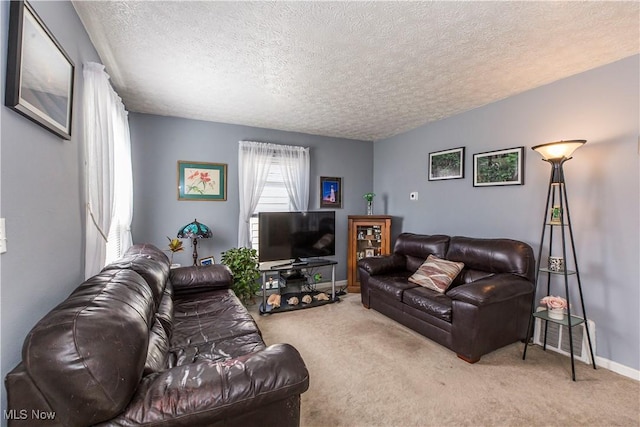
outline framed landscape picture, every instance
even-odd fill
[[[473,159],[473,185],[477,187],[486,186],[524,185],[524,147],[517,147],[508,149],[482,153],[474,154]]]
[[[465,148],[461,147],[437,152],[429,153],[429,164],[428,181],[455,179],[464,178],[464,158]]]
[[[178,200],[211,201],[226,201],[227,197],[227,164],[196,162],[178,161]]]
[[[342,208],[342,178],[336,177],[320,177],[320,208]]]
[[[74,65],[68,55],[33,9],[29,3],[22,1],[12,1],[10,5],[9,32],[6,81],[5,105],[55,134],[67,140],[71,139],[71,126],[73,95]]]

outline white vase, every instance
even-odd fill
[[[552,308],[548,308],[548,316],[550,319],[559,320],[563,320],[564,318],[564,309],[560,308],[555,308],[557,309]]]
[[[367,208],[367,215],[373,215],[373,206],[372,201],[368,201]]]

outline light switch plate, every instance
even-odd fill
[[[5,218],[0,218],[0,254],[6,252],[7,250],[7,246],[6,242],[7,242],[6,236],[5,223]]]
[[[411,192],[410,195],[410,200],[414,201],[417,200],[418,200],[418,192]]]

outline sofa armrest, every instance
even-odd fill
[[[170,278],[175,295],[183,295],[231,288],[233,281],[233,277],[231,272],[227,266],[220,264],[212,264],[214,265],[181,267],[170,270]]]
[[[406,268],[406,260],[404,256],[395,253],[390,255],[386,255],[364,258],[358,261],[358,267],[363,269],[371,276],[391,273],[396,271],[405,270]]]
[[[305,392],[309,385],[309,375],[301,356],[295,348],[288,344],[275,344],[263,350],[233,359],[220,362],[203,360],[190,364],[182,365],[144,378],[129,405],[119,416],[109,421],[108,425],[137,425],[158,424],[191,426],[196,425],[216,425],[226,419],[254,410],[259,407]]]
[[[523,277],[508,273],[494,275],[469,283],[455,287],[446,293],[451,299],[465,302],[477,306],[483,306],[515,298],[520,296],[534,293],[534,287],[532,283]]]

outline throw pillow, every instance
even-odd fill
[[[427,259],[408,280],[411,282],[427,288],[432,289],[443,294],[450,285],[454,279],[464,267],[464,263],[445,260],[429,254]]]

